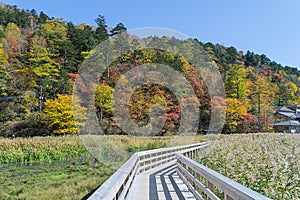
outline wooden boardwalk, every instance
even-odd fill
[[[222,199],[231,200],[239,199],[248,200],[270,200],[270,199],[210,169],[193,160],[198,151],[209,146],[210,142],[203,142],[203,143],[181,146],[158,149],[134,153],[128,161],[123,165],[102,185],[87,199],[92,200],[178,200],[186,199],[191,200],[218,200]]]
[[[176,171],[176,161],[160,166],[139,174],[135,176],[135,178],[129,191],[129,193],[126,199],[129,200],[184,200],[182,199],[197,200],[194,196],[189,190],[178,175]]]

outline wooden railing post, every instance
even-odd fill
[[[225,200],[235,200],[229,196],[230,195],[224,194]]]
[[[196,190],[201,196],[202,194],[203,193],[201,189],[198,185],[194,186],[196,187]],[[195,171],[196,175],[195,173],[195,178],[196,180],[200,180],[201,178],[201,176],[197,173]]]
[[[214,186],[208,179],[207,181],[207,187],[213,194],[214,192]],[[207,197],[208,200],[211,200],[211,198]]]

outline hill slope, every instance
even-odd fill
[[[119,33],[126,31],[126,27],[121,23],[117,24],[114,28],[109,29],[103,16],[99,15],[96,21],[98,26],[92,26],[84,24],[76,25],[61,18],[57,19],[51,18],[44,13],[37,14],[35,10],[21,10],[14,6],[5,5],[1,2],[0,10],[0,135],[7,136],[14,134],[18,136],[76,133],[77,129],[74,120],[64,121],[59,112],[73,116],[68,110],[53,112],[51,116],[45,107],[56,107],[60,104],[65,108],[69,108],[73,88],[71,78],[75,76],[81,63],[94,47],[102,41]],[[207,51],[221,72],[226,90],[227,116],[224,132],[246,132],[271,131],[273,113],[271,108],[278,105],[293,104],[300,104],[300,71],[296,68],[281,65],[271,60],[265,55],[259,55],[248,51],[244,53],[232,47],[227,47],[218,44],[204,43],[195,40]],[[210,117],[210,99],[204,96],[206,104],[201,105],[202,118],[199,130],[207,129],[207,123]],[[111,113],[107,111],[104,115],[105,125],[109,134],[120,133],[124,134],[113,122]],[[175,131],[181,113],[170,111],[170,123],[174,129],[170,128],[165,130],[161,134]],[[137,52],[127,59],[133,67],[137,60],[141,65],[145,61],[139,60]],[[183,66],[184,62],[180,58],[169,61],[171,65]],[[144,96],[151,96],[152,92],[163,90],[160,88],[153,88],[145,92]],[[142,110],[142,122],[148,116],[147,109]],[[158,58],[153,56],[150,60],[154,61]],[[175,105],[169,104],[167,109]],[[144,105],[150,104],[145,100]],[[58,118],[60,122],[56,123]]]

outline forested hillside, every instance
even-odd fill
[[[42,12],[38,14],[35,10],[21,10],[13,6],[0,4],[0,136],[21,136],[77,134],[79,124],[72,119],[72,101],[73,81],[83,60],[100,42],[119,33],[126,32],[126,28],[121,22],[110,29],[103,16],[99,15],[95,20],[96,26],[84,24],[75,25],[71,22],[66,21],[62,18],[53,18]],[[241,52],[233,47],[227,47],[217,44],[198,42],[210,55],[222,74],[226,91],[227,115],[224,133],[243,132],[272,131],[273,107],[278,105],[293,104],[300,104],[300,71],[295,68],[281,65],[271,60],[265,55],[258,55],[252,52]],[[123,134],[114,121],[111,112],[110,101],[102,101],[111,97],[115,80],[108,81],[102,80],[97,89],[97,96],[95,104],[99,112],[102,126],[107,134]],[[137,64],[150,63],[158,59],[165,59],[164,62],[181,69],[188,67],[192,68],[185,59],[174,55],[170,57],[166,52],[152,52],[149,60],[141,59],[145,54],[149,55],[149,51],[142,50],[125,54],[123,58],[133,66]],[[144,88],[137,92],[136,101],[145,106],[141,108],[131,106],[131,116],[139,122],[145,123],[147,116],[147,108],[152,103],[148,98],[158,91],[162,91],[157,98],[163,98],[167,90],[158,87]],[[161,134],[174,132],[180,118],[180,113],[176,107],[176,101],[166,104],[168,120]],[[211,100],[207,97],[201,107],[202,116],[199,131],[205,130],[210,116],[208,104]],[[121,58],[118,63],[114,63],[111,69],[115,69],[125,60]],[[80,108],[83,112],[85,108]]]

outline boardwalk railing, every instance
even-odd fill
[[[176,153],[185,151],[184,152],[190,155],[195,154],[197,150],[204,148],[209,146],[209,142],[204,142],[197,144],[189,145],[173,147],[157,149],[140,152],[134,153],[128,161],[123,165],[103,184],[91,195],[89,199],[96,200],[103,199],[108,200],[125,199],[128,193],[130,187],[133,181],[135,174],[137,174],[168,162],[176,160]]]
[[[212,170],[183,155],[181,154],[177,154],[177,172],[183,181],[194,195],[196,199],[221,200],[215,193],[217,192],[217,187],[219,190],[218,194],[220,191],[223,195],[225,200],[233,200],[237,199],[246,200],[270,200],[266,197],[240,184]]]
[[[209,146],[211,142],[204,142],[197,144],[173,147],[157,149],[134,153],[128,161],[123,165],[103,184],[88,198],[91,200],[110,200],[125,199],[127,196],[130,188],[134,179],[135,175],[166,163],[177,160],[177,172],[182,179],[197,199],[208,199],[214,200],[219,199],[214,193],[214,188],[217,187],[223,191],[227,200],[236,199],[257,199],[264,200],[268,198],[243,186],[224,176],[190,159],[195,156],[198,151]],[[206,179],[206,185],[200,182],[200,179]]]

